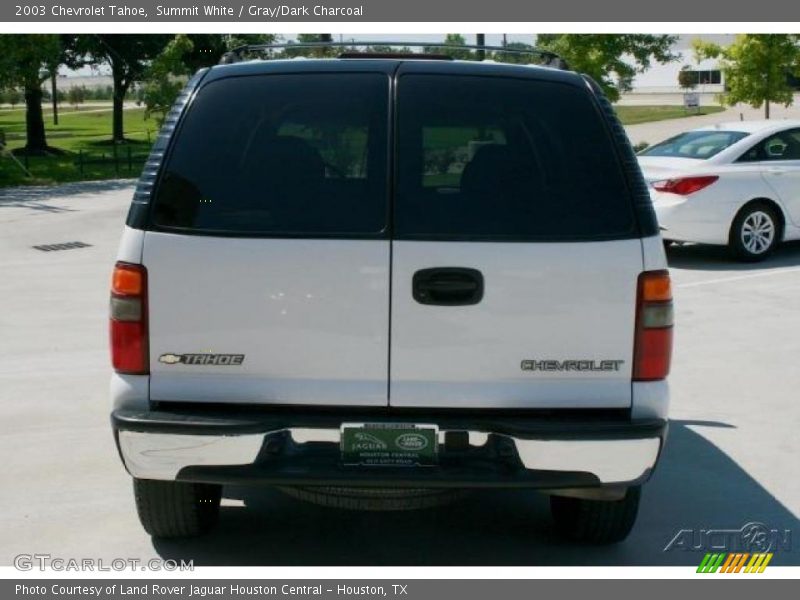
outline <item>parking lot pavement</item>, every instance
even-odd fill
[[[562,541],[553,534],[545,497],[529,492],[478,492],[447,508],[405,513],[359,513],[320,508],[293,500],[273,490],[227,488],[219,527],[209,535],[189,542],[152,542],[142,531],[136,518],[129,479],[119,463],[108,423],[106,324],[108,280],[131,191],[129,182],[101,182],[48,189],[0,190],[0,453],[5,458],[0,483],[0,564],[8,566],[19,553],[45,553],[64,558],[192,558],[196,565],[315,565],[320,564],[391,565],[698,564],[703,552],[662,551],[680,529],[734,529],[755,520],[777,530],[793,529],[796,549],[777,553],[772,564],[800,564],[800,479],[796,476],[800,444],[800,368],[800,245],[786,246],[764,265],[742,265],[730,262],[723,250],[693,246],[679,247],[670,252],[677,310],[676,347],[673,374],[673,420],[662,464],[645,490],[639,520],[629,540],[614,547],[585,547]],[[91,247],[51,252],[38,251],[32,245],[82,241]]]

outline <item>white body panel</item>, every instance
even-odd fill
[[[396,406],[512,408],[571,408],[628,407],[631,401],[631,374],[637,277],[642,270],[642,247],[640,239],[619,241],[578,243],[395,242],[393,247],[392,296],[391,375],[390,404]],[[435,306],[419,304],[412,296],[412,277],[416,270],[435,267],[465,267],[480,270],[484,278],[484,296],[480,303],[469,306]],[[596,372],[578,371],[522,371],[520,361],[527,360],[623,360],[619,371]]]
[[[775,193],[783,206],[787,221],[796,226],[800,226],[800,161],[773,161],[765,165],[761,172],[764,179]]]
[[[172,401],[336,405],[387,405],[389,307],[389,241],[278,239],[244,239],[192,236],[147,232],[144,241],[143,264],[148,268],[151,389],[152,400]],[[161,354],[207,353],[245,354],[242,366],[163,364],[158,359]]]

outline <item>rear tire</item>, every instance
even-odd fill
[[[331,508],[365,511],[399,511],[416,510],[446,505],[465,495],[467,490],[435,489],[376,488],[327,487],[279,487],[280,491],[296,499]]]
[[[774,208],[767,204],[757,202],[749,205],[742,209],[733,221],[729,235],[729,248],[733,256],[740,261],[749,262],[755,262],[763,260],[768,257],[777,245],[781,236],[781,222],[779,216]]]
[[[197,536],[210,530],[216,523],[218,519],[222,488],[220,485],[138,479],[134,478],[133,482],[136,505],[140,521],[147,533],[156,538],[176,538]]]
[[[551,513],[558,529],[561,534],[573,540],[597,544],[610,544],[623,541],[629,534],[633,527],[637,516],[641,492],[640,485],[628,489],[623,499],[610,501],[600,500],[592,500],[558,496],[550,496]]]

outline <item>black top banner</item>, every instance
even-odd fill
[[[489,2],[478,0],[333,0],[273,2],[267,0],[200,2],[189,0],[174,0],[168,3],[160,3],[156,0],[114,0],[110,2],[90,0],[40,0],[36,2],[13,2],[0,4],[0,19],[6,22],[302,22],[555,22],[800,22],[800,3],[783,0],[760,0],[757,4],[743,0],[669,0],[560,0],[556,2],[541,0],[493,0]]]

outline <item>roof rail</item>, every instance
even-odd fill
[[[431,42],[397,42],[380,40],[380,41],[320,42],[293,42],[270,44],[245,45],[237,47],[223,54],[218,64],[230,64],[243,61],[246,55],[270,55],[276,50],[342,48],[348,50],[339,54],[338,58],[373,58],[378,57],[385,58],[389,57],[394,58],[405,57],[423,59],[440,60],[446,57],[443,53],[435,54],[415,53],[409,54],[393,52],[363,53],[353,52],[352,49],[359,47],[380,47],[397,46],[411,48],[434,48],[438,50],[473,50],[518,55],[537,56],[540,60],[539,65],[562,70],[570,70],[567,62],[559,55],[551,51],[533,47],[524,49],[499,46],[460,45]]]

